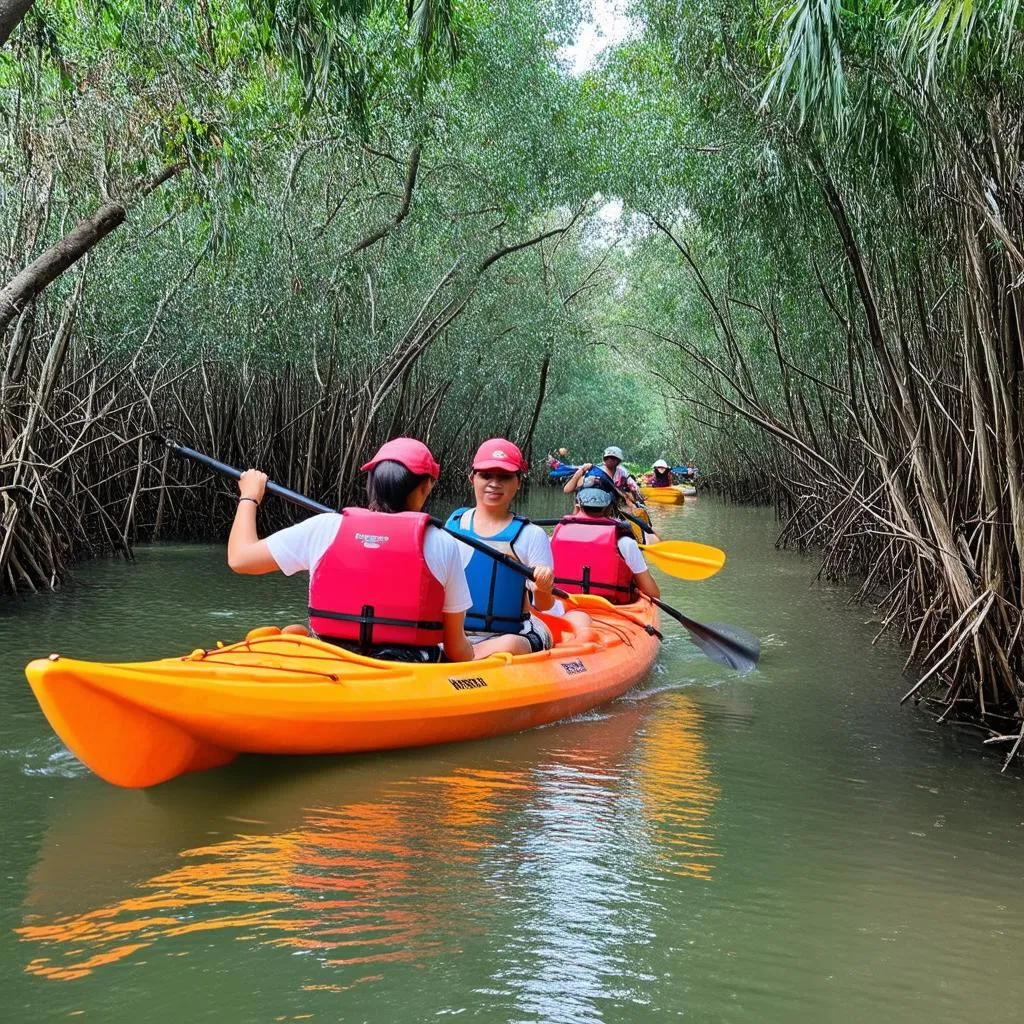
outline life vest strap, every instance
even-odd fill
[[[583,579],[563,578],[555,577],[553,581],[557,584],[580,586],[584,591],[584,593],[589,593],[593,588],[597,588],[626,593],[632,593],[633,586],[623,586],[591,580],[588,573]]]
[[[437,621],[412,620],[374,616],[372,606],[368,605],[364,607],[360,615],[316,609],[312,607],[308,609],[310,617],[317,617],[346,622],[354,622],[371,628],[376,625],[388,626],[411,627],[424,630],[443,630],[443,621]],[[359,642],[363,642],[362,632]]]
[[[473,621],[473,631],[499,631],[492,628],[501,625],[512,625],[520,628],[531,616],[525,610],[519,617],[495,615],[488,613],[478,613],[471,610],[466,613],[467,622],[471,617]],[[479,630],[476,624],[478,619],[484,624]]]

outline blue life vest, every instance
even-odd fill
[[[466,632],[487,632],[503,634],[518,634],[529,617],[529,612],[525,610],[526,578],[482,553],[475,550],[466,568],[466,576],[473,601],[472,607],[466,612],[465,627]],[[485,543],[496,551],[516,557],[513,544],[527,524],[526,520],[517,515],[500,533],[486,538],[475,532],[473,525],[473,509],[461,508],[453,512],[446,524],[446,529],[468,536]]]
[[[618,489],[611,474],[609,474],[603,465],[594,465],[587,473],[583,482],[583,487],[596,487],[601,489],[612,495],[617,496]]]

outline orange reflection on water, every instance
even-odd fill
[[[706,758],[702,732],[703,718],[698,706],[687,696],[678,693],[659,704],[658,713],[651,716],[641,745],[638,778],[648,822],[657,828],[656,844],[664,870],[711,881],[714,863],[721,855],[715,848],[709,817],[720,792],[711,780],[711,769]]]
[[[124,959],[158,941],[210,931],[235,931],[239,937],[274,946],[341,955],[325,963],[366,963],[418,958],[435,943],[422,939],[438,927],[430,904],[415,903],[415,911],[406,900],[417,855],[394,807],[380,804],[356,804],[343,809],[312,812],[300,830],[265,836],[242,835],[228,841],[181,852],[189,863],[141,883],[142,893],[93,911],[59,919],[51,924],[27,924],[16,931],[22,939],[65,947],[59,962],[40,956],[26,966],[30,973],[63,980],[81,977],[97,967]],[[359,946],[360,955],[343,955],[352,946]]]
[[[47,946],[49,955],[35,957],[25,967],[30,974],[60,980],[78,979],[103,966],[120,962],[159,942],[168,946],[168,955],[187,955],[199,934],[217,932],[260,945],[313,954],[322,966],[419,962],[457,948],[468,924],[464,908],[473,904],[489,913],[494,894],[480,869],[481,852],[499,847],[510,831],[533,835],[537,818],[525,812],[551,801],[552,781],[566,793],[583,794],[597,814],[573,818],[583,837],[622,815],[621,828],[646,837],[667,870],[709,879],[715,854],[708,819],[717,794],[704,756],[699,710],[678,693],[653,708],[642,704],[616,708],[606,720],[581,722],[536,744],[545,747],[507,767],[495,761],[434,776],[417,776],[373,786],[371,799],[303,811],[296,799],[297,826],[270,834],[246,834],[180,851],[181,865],[138,883],[128,897],[79,914],[66,914],[47,922],[32,912],[17,933],[22,940]],[[42,879],[74,874],[74,838],[58,833]],[[623,805],[618,795],[638,787],[641,800]],[[81,865],[103,856],[79,847]]]

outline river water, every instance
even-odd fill
[[[655,671],[627,697],[577,720],[487,741],[365,756],[300,759],[249,758],[146,791],[119,790],[92,776],[61,746],[39,711],[21,670],[29,658],[54,652],[104,660],[162,657],[239,638],[250,625],[302,618],[305,580],[233,576],[218,548],[168,545],[142,549],[135,564],[109,560],[83,566],[69,591],[0,609],[0,682],[7,712],[0,719],[0,992],[0,1019],[25,1022],[78,1018],[108,1022],[427,1021],[459,1016],[487,1022],[628,1022],[677,1017],[698,1021],[959,1021],[1020,1018],[1023,993],[1019,955],[1024,929],[1024,789],[972,732],[943,727],[897,701],[906,687],[899,649],[870,642],[878,625],[840,589],[810,584],[815,561],[773,549],[775,523],[766,511],[724,506],[704,497],[654,515],[663,535],[716,544],[730,556],[722,573],[699,584],[661,578],[666,599],[700,621],[741,624],[763,638],[762,667],[742,678],[705,659],[672,621]],[[540,490],[526,506],[533,515],[553,514],[562,495]]]

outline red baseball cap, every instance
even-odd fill
[[[489,469],[500,469],[510,472],[525,472],[527,468],[525,461],[520,450],[516,445],[504,438],[494,438],[486,441],[478,448],[473,460],[472,467],[473,471],[481,471]]]
[[[431,476],[435,480],[439,478],[440,467],[425,444],[417,439],[405,437],[399,437],[390,440],[380,447],[372,459],[361,466],[361,471],[369,471],[383,461],[394,461],[403,465],[412,473]]]

